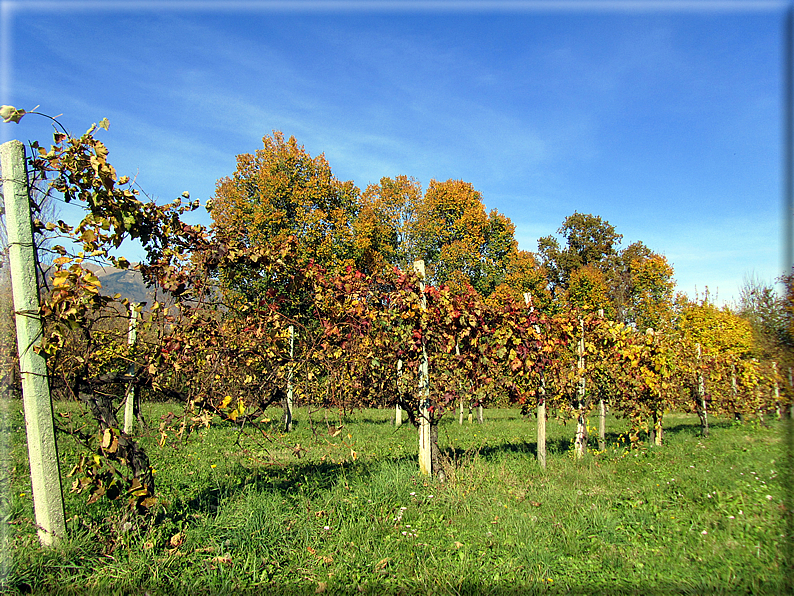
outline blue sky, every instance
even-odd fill
[[[753,275],[770,284],[782,269],[782,25],[785,3],[714,2],[656,3],[653,11],[618,2],[478,3],[349,4],[243,3],[156,3],[155,2],[2,2],[0,102],[57,116],[76,135],[106,116],[111,130],[99,133],[119,174],[133,175],[146,194],[164,203],[186,190],[203,202],[213,194],[216,180],[234,173],[236,154],[254,152],[274,129],[296,137],[313,156],[324,152],[336,176],[364,188],[384,176],[409,175],[426,187],[430,180],[464,179],[483,194],[484,203],[513,219],[520,248],[535,251],[538,237],[555,233],[565,217],[576,211],[602,216],[624,236],[623,247],[639,239],[672,262],[679,290],[693,296],[708,286],[721,304],[736,297],[745,277]],[[0,127],[0,139],[50,141],[51,125],[33,116]],[[195,219],[209,225],[206,214]]]

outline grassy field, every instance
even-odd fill
[[[447,483],[421,477],[416,461],[417,432],[409,423],[398,429],[389,424],[390,410],[368,410],[345,416],[297,410],[295,432],[281,434],[275,409],[267,438],[219,424],[191,436],[184,443],[158,446],[158,417],[177,407],[161,404],[148,406],[145,414],[155,428],[142,436],[155,469],[160,503],[152,520],[126,514],[123,503],[103,501],[87,507],[85,495],[69,494],[70,479],[64,479],[69,538],[58,550],[42,550],[36,542],[20,402],[3,403],[2,558],[0,567],[5,593],[198,594],[256,593],[271,594],[507,594],[564,593],[597,594],[780,594],[783,491],[778,470],[783,461],[782,425],[775,422],[769,428],[716,420],[709,440],[700,439],[696,416],[667,415],[664,448],[624,449],[625,420],[607,419],[608,449],[575,462],[570,452],[574,427],[550,421],[548,470],[541,470],[534,459],[536,422],[511,409],[486,410],[485,424],[458,424],[456,415],[442,421],[438,440],[446,455]],[[75,447],[66,438],[59,445],[64,475],[75,461]],[[342,433],[328,432],[342,423]]]

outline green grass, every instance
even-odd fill
[[[510,409],[487,410],[485,424],[458,424],[456,414],[442,421],[438,440],[446,455],[447,483],[421,477],[416,461],[417,432],[409,423],[398,429],[388,423],[392,410],[368,410],[343,417],[298,409],[294,434],[284,435],[273,421],[268,437],[244,434],[220,424],[193,435],[183,443],[158,446],[157,418],[175,406],[149,405],[146,413],[155,428],[142,437],[156,472],[160,503],[151,521],[127,514],[123,503],[103,501],[87,507],[85,495],[69,494],[70,479],[64,478],[69,537],[59,549],[40,549],[35,537],[20,402],[9,402],[0,427],[12,440],[3,454],[2,540],[7,548],[3,584],[8,593],[224,594],[228,593],[515,594],[553,593],[612,594],[771,594],[780,593],[783,491],[777,471],[783,459],[780,422],[768,428],[716,420],[709,440],[699,438],[696,416],[667,415],[664,448],[625,450],[619,441],[626,422],[608,418],[608,450],[576,462],[569,453],[574,427],[550,421],[548,470],[541,470],[535,460],[536,421]],[[63,473],[67,472],[77,453],[67,438],[60,446]],[[328,424],[345,427],[335,438],[329,435]],[[308,450],[295,456],[296,443]]]

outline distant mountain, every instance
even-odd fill
[[[132,269],[123,270],[108,266],[101,266],[85,262],[83,266],[93,272],[102,284],[101,295],[113,296],[117,293],[135,303],[146,302],[150,307],[157,297],[162,303],[164,297],[160,291],[155,294],[155,290],[146,286],[139,271]]]

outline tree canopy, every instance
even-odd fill
[[[418,255],[415,234],[417,212],[422,199],[422,190],[419,182],[406,176],[398,176],[394,178],[383,177],[378,184],[370,184],[362,195],[360,211],[354,223],[354,239],[357,262],[363,271],[372,272],[388,267],[396,267],[406,272]]]
[[[515,227],[509,218],[493,210],[487,214],[480,193],[469,183],[459,180],[449,180],[441,182],[432,179],[418,210],[414,229],[419,257],[425,260],[429,280],[435,284],[446,283],[459,292],[469,283],[482,297],[488,297],[505,278],[509,263],[519,248],[514,237]]]
[[[622,238],[609,223],[597,216],[575,212],[564,220],[562,225],[557,231],[565,241],[565,246],[561,247],[559,241],[551,235],[540,238],[538,242],[538,253],[542,264],[546,269],[552,289],[560,288],[567,289],[573,272],[588,265],[604,270],[608,269],[617,255],[617,248]]]
[[[353,223],[359,211],[359,190],[351,181],[343,182],[336,178],[323,154],[313,157],[292,137],[286,140],[282,132],[274,131],[272,135],[263,137],[263,148],[252,154],[237,155],[237,169],[231,176],[220,179],[217,183],[210,211],[216,233],[236,240],[246,246],[283,242],[292,235],[297,241],[299,265],[311,260],[334,271],[354,263]],[[226,284],[238,290],[260,292],[263,285],[250,283],[251,271],[225,271]]]

